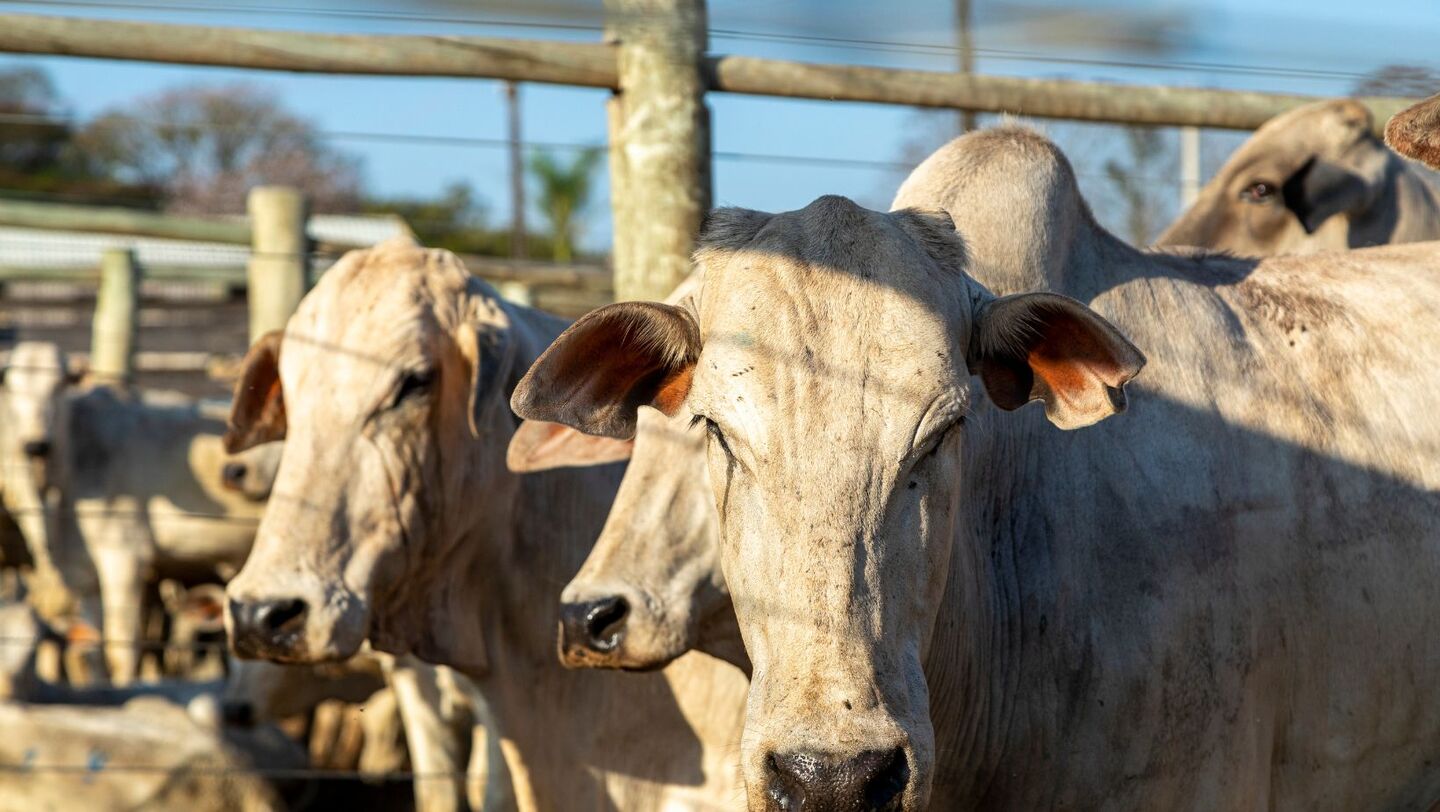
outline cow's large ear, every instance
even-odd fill
[[[1393,115],[1385,127],[1385,140],[1388,145],[1401,154],[1424,163],[1434,169],[1440,170],[1440,93]]]
[[[1354,211],[1364,208],[1373,197],[1372,182],[1361,175],[1337,164],[1312,156],[1282,184],[1282,195],[1285,206],[1293,212],[1308,235],[1313,233],[1329,218],[1343,212]]]
[[[686,400],[701,346],[699,330],[690,314],[681,308],[653,302],[623,302],[602,307],[581,318],[558,337],[535,362],[515,390],[511,403],[515,412],[525,419],[562,423],[585,433],[628,440],[635,436],[637,408],[646,404],[672,416]]]
[[[236,384],[227,430],[223,440],[226,451],[233,454],[267,442],[283,440],[286,434],[287,419],[279,371],[280,350],[283,337],[283,330],[274,330],[263,335],[253,344],[243,360],[241,374]]]
[[[517,429],[510,442],[507,454],[507,465],[512,472],[529,473],[564,467],[586,467],[628,460],[633,453],[634,441],[589,435],[562,424],[525,419]]]
[[[988,300],[977,309],[969,359],[971,371],[979,375],[991,400],[1003,410],[1013,410],[1033,400],[1043,400],[1049,421],[1064,430],[1084,427],[1124,410],[1126,404],[1124,385],[1138,374],[1146,360],[1139,350],[1107,321],[1078,301],[1052,293],[1028,293]]]

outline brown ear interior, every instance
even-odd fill
[[[1013,410],[1033,400],[1044,400],[1050,421],[1063,428],[1075,428],[1096,422],[1125,409],[1124,385],[1145,365],[1144,356],[1112,325],[1080,303],[1055,294],[1023,294],[993,301],[980,312],[978,372],[992,401],[1003,410]]]
[[[283,394],[279,373],[279,353],[283,335],[282,331],[273,331],[261,336],[249,350],[242,364],[241,375],[236,384],[227,430],[223,440],[225,451],[234,454],[264,443],[284,439],[287,425]]]
[[[523,418],[562,424],[592,434],[626,440],[634,436],[637,409],[647,404],[671,415],[682,405],[689,391],[693,366],[700,350],[699,332],[690,315],[678,307],[650,302],[625,302],[603,307],[586,315],[561,334],[537,360],[515,390],[511,406]]]

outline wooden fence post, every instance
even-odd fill
[[[308,288],[309,241],[306,232],[308,208],[304,195],[296,188],[276,186],[262,186],[251,189],[247,204],[252,231],[252,252],[247,268],[249,315],[249,336],[252,343],[264,333],[284,327]]]
[[[709,205],[709,140],[706,127],[704,61],[707,44],[704,0],[606,0],[609,30],[619,41],[619,95],[610,109],[612,208],[616,218],[615,286],[617,299],[661,299],[690,273],[694,239]]]
[[[103,252],[101,262],[101,276],[92,328],[90,372],[96,379],[115,382],[127,382],[132,374],[139,298],[140,270],[133,251],[127,248],[110,248]]]

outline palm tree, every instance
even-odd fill
[[[568,165],[562,164],[547,152],[533,152],[529,162],[529,168],[539,185],[537,204],[550,223],[554,260],[561,262],[571,261],[574,253],[574,233],[579,215],[587,204],[593,188],[593,173],[602,155],[600,148],[588,148],[580,153]]]

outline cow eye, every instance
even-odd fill
[[[1273,198],[1277,191],[1274,184],[1264,181],[1258,181],[1246,187],[1241,193],[1241,200],[1252,203],[1264,203]]]
[[[733,459],[734,456],[726,440],[723,432],[717,423],[709,418],[702,415],[696,415],[691,422],[692,427],[703,422],[710,438],[718,443],[728,458]]]
[[[408,399],[428,392],[433,383],[434,375],[430,370],[417,370],[408,372],[402,376],[394,398],[392,402],[392,407],[399,405]]]

